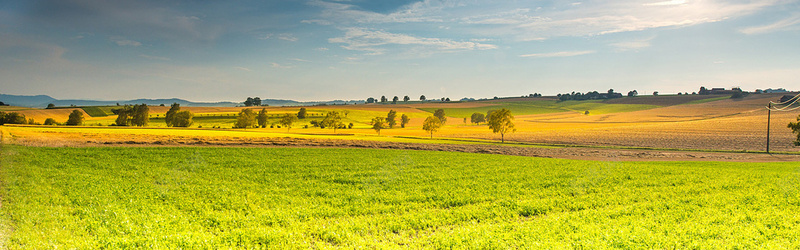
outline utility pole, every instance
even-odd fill
[[[772,103],[769,103],[768,106],[768,115],[767,134],[767,138],[766,149],[766,153],[769,153],[770,143],[770,127],[771,113]]]

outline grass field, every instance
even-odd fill
[[[597,162],[443,152],[354,149],[255,148],[40,148],[5,145],[0,150],[0,177],[3,202],[0,212],[5,246],[12,248],[258,248],[326,248],[331,247],[408,248],[798,248],[800,225],[800,169],[797,163],[651,162]]]

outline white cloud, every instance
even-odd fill
[[[394,12],[386,14],[379,13],[361,10],[351,4],[327,2],[318,0],[314,0],[309,3],[310,5],[323,8],[321,19],[306,20],[305,23],[315,23],[327,25],[332,24],[363,23],[398,23],[421,22],[442,22],[441,18],[436,15],[443,9],[449,7],[454,7],[457,5],[449,1],[427,0],[418,2],[405,6]]]
[[[797,24],[800,24],[800,13],[796,13],[790,17],[784,19],[767,25],[759,26],[754,26],[743,28],[739,30],[742,33],[750,35],[768,33],[779,31],[790,30],[794,30],[798,29]]]
[[[313,62],[311,61],[302,59],[296,58],[290,58],[289,60],[300,62]]]
[[[172,59],[166,57],[154,56],[150,55],[140,54],[139,56],[143,58],[149,59],[152,60],[156,60],[167,61]]]
[[[610,46],[615,48],[616,51],[628,51],[632,50],[637,51],[651,46],[651,40],[653,39],[651,36],[651,38],[639,40],[636,40],[620,42],[610,44]]]
[[[542,53],[534,54],[530,54],[520,55],[520,57],[542,58],[561,57],[568,57],[584,55],[595,53],[597,51],[561,51],[563,52]]]
[[[123,37],[117,36],[113,36],[115,37],[110,37],[109,39],[117,44],[117,45],[122,46],[130,46],[137,47],[142,45],[142,43],[137,41],[127,39]]]
[[[243,67],[236,66],[232,68],[238,69],[244,71],[246,71],[251,72],[252,70],[248,68],[244,67]]]
[[[354,50],[370,52],[369,54],[374,55],[383,54],[387,45],[395,45],[420,46],[428,48],[434,51],[445,52],[472,50],[480,50],[493,49],[497,48],[495,45],[472,42],[461,42],[444,39],[415,37],[410,35],[390,33],[390,32],[369,30],[364,28],[348,28],[344,37],[330,38],[329,43],[344,43],[343,48],[350,50]]]
[[[319,51],[328,51],[329,49],[325,47],[319,47],[321,48],[317,48],[314,50]]]

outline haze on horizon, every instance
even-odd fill
[[[145,98],[180,98],[195,101],[240,101],[249,95],[263,98],[304,100],[363,99],[382,95],[457,99],[468,97],[517,96],[532,93],[554,94],[567,92],[615,89],[622,93],[635,89],[644,94],[696,91],[700,86],[751,89],[779,88],[798,89],[800,72],[800,5],[797,1],[763,0],[508,1],[433,1],[306,0],[302,1],[175,1],[11,0],[0,3],[0,93],[24,95],[46,94],[59,99],[80,99],[119,100]]]

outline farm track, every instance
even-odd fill
[[[442,144],[420,143],[388,142],[360,140],[312,139],[281,137],[260,137],[254,138],[232,137],[176,136],[148,135],[130,135],[120,136],[93,134],[86,134],[52,133],[45,136],[28,135],[15,137],[12,142],[20,145],[42,147],[117,147],[121,146],[130,147],[288,147],[366,148],[462,152],[552,158],[611,161],[722,161],[747,162],[767,162],[800,161],[800,155],[775,155],[759,153],[715,152],[639,149],[629,149],[567,146],[563,147],[538,147],[462,144]]]

